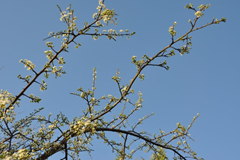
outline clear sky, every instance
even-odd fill
[[[239,45],[239,8],[240,2],[236,0],[204,0],[200,1],[174,0],[167,1],[159,0],[146,1],[136,0],[106,0],[107,8],[114,8],[118,14],[118,26],[108,26],[117,30],[122,29],[128,29],[137,33],[128,40],[124,38],[119,38],[115,41],[110,41],[105,37],[101,37],[96,42],[90,37],[82,37],[77,40],[83,45],[78,49],[70,49],[70,53],[63,53],[66,63],[64,67],[67,74],[55,79],[53,75],[46,81],[49,87],[47,91],[40,92],[37,85],[32,86],[27,92],[40,96],[43,101],[39,104],[30,104],[27,99],[22,98],[22,105],[18,110],[19,116],[23,116],[35,108],[46,107],[42,114],[46,115],[50,112],[56,115],[60,111],[71,118],[80,115],[81,111],[86,105],[82,100],[68,93],[76,91],[80,86],[86,89],[92,87],[92,68],[97,67],[97,95],[118,94],[117,86],[111,78],[119,67],[123,84],[127,84],[136,72],[136,67],[130,62],[133,55],[140,57],[145,54],[152,56],[170,43],[171,39],[168,29],[176,20],[177,37],[186,32],[190,27],[188,20],[194,17],[194,12],[184,9],[185,4],[191,2],[197,6],[201,4],[213,4],[199,21],[199,25],[211,22],[213,17],[219,18],[226,17],[227,22],[205,28],[192,34],[192,40],[193,46],[190,54],[182,56],[177,55],[168,59],[170,70],[166,71],[162,68],[150,67],[144,71],[145,81],[137,81],[133,87],[136,93],[140,90],[143,94],[144,101],[142,110],[132,117],[137,120],[145,115],[154,112],[154,116],[144,122],[142,128],[152,133],[157,132],[159,128],[167,132],[173,130],[178,122],[187,126],[199,112],[200,115],[190,132],[195,141],[191,143],[192,149],[196,151],[200,157],[210,160],[237,160],[239,150],[240,114],[240,66],[239,62],[240,56],[238,49]],[[77,24],[82,27],[85,21],[90,22],[98,4],[98,0],[78,1],[74,0],[62,1],[34,1],[0,0],[1,21],[0,56],[0,72],[0,88],[9,91],[16,96],[26,84],[16,78],[18,74],[25,75],[30,73],[19,63],[19,59],[28,59],[36,64],[36,69],[40,70],[46,60],[44,51],[48,49],[43,40],[50,31],[59,31],[65,29],[65,25],[59,21],[60,15],[56,4],[64,9],[71,3],[78,19]],[[110,147],[105,147],[101,141],[96,141],[92,159],[114,159]],[[143,152],[138,152],[137,157],[150,157]],[[83,159],[91,159],[91,158],[83,154]]]

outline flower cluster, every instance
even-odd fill
[[[30,94],[29,97],[31,100],[30,102],[38,103],[42,100],[37,96],[34,96],[34,94]]]
[[[221,22],[226,22],[227,19],[223,17],[224,18],[219,19],[221,20],[215,19],[215,23],[219,24]]]
[[[186,4],[185,8],[188,9],[192,9],[193,8],[193,4],[191,2],[190,4]]]
[[[73,10],[71,10],[71,5],[65,9],[68,11],[63,11],[60,13],[61,17],[60,16],[60,21],[64,21],[62,22],[67,23],[68,27],[68,30],[72,32],[75,30],[78,31],[78,29],[75,21],[77,20],[77,17],[73,15]]]
[[[54,47],[53,43],[48,41],[49,42],[46,42],[47,47],[52,48]]]
[[[15,119],[16,112],[15,114],[14,110],[15,108],[13,104],[13,106],[9,106],[10,104],[15,98],[13,95],[6,90],[5,91],[1,90],[0,95],[0,123],[3,120],[8,123],[8,122],[12,123]],[[18,101],[17,104],[19,103]]]
[[[97,13],[94,13],[92,17],[95,19],[97,18],[103,20],[104,23],[115,23],[115,25],[117,25],[116,18],[114,17],[116,14],[114,9],[111,10],[106,8],[106,7],[102,2],[102,0],[99,0],[99,4],[97,8],[95,9],[97,9]]]
[[[86,131],[96,132],[95,126],[96,128],[97,124],[95,123],[91,123],[91,121],[86,119],[87,118],[84,117],[80,118],[74,122],[70,124],[70,130],[73,132],[77,132],[77,134],[81,134],[85,132]]]
[[[45,53],[47,58],[49,59],[47,60],[51,60],[53,57],[53,55],[52,50],[48,50],[43,52]]]
[[[195,12],[195,15],[198,17],[202,17],[203,15],[204,14],[200,11],[196,11],[198,12]]]
[[[35,68],[35,64],[34,64],[29,60],[26,59],[22,60],[22,58],[19,62],[23,63],[25,68],[26,66],[27,68],[27,70],[33,70]]]
[[[115,22],[113,21],[117,19],[115,18],[114,17],[115,13],[114,9],[110,10],[111,9],[106,9],[102,11],[101,16],[103,20],[103,22],[108,23],[106,22],[110,21],[110,23]]]
[[[68,44],[64,42],[62,42],[62,46],[61,46],[65,51],[68,47]]]
[[[199,6],[198,7],[200,11],[204,11],[210,7],[211,7],[211,4],[205,4],[207,5],[202,4]]]
[[[176,31],[174,30],[175,26],[177,23],[178,22],[174,22],[173,26],[170,26],[169,29],[169,33],[173,36],[177,35],[176,34]]]
[[[126,93],[127,89],[128,89],[128,85],[124,85],[126,86],[121,86],[122,90],[121,88],[121,91],[123,94]]]
[[[116,76],[115,74],[112,78],[114,81],[119,83],[121,81],[121,77],[117,76],[121,73],[118,71],[117,70]]]
[[[9,104],[10,103],[9,99],[10,100],[12,96],[8,91],[5,91],[1,90],[0,97],[0,107],[1,109],[5,109],[8,103]]]
[[[62,57],[60,57],[58,61],[59,64],[61,65],[65,64],[64,58]]]
[[[140,78],[140,81],[143,81],[145,77],[145,75],[144,74],[140,74],[139,73],[138,78]]]
[[[143,54],[142,59],[138,60],[139,61],[136,60],[137,56],[132,56],[132,62],[131,63],[135,64],[137,69],[141,68],[145,63],[145,62],[150,60],[150,58],[148,56],[144,55]]]
[[[48,90],[47,89],[47,84],[43,79],[42,82],[40,85],[40,91]]]
[[[137,106],[135,107],[141,108],[142,106],[143,101],[142,94],[139,90],[138,96],[139,96],[138,102],[137,100],[135,104]]]

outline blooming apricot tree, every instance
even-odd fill
[[[60,113],[54,118],[51,114],[44,116],[39,114],[43,108],[33,110],[32,113],[21,119],[16,119],[15,107],[21,107],[21,99],[25,98],[29,99],[31,103],[41,103],[41,98],[32,94],[27,94],[28,89],[34,84],[39,85],[41,91],[47,90],[47,78],[53,73],[57,78],[66,73],[62,68],[65,63],[64,58],[61,53],[68,52],[69,44],[75,44],[75,49],[79,48],[81,44],[77,42],[77,38],[81,36],[91,36],[95,41],[101,36],[106,37],[111,40],[115,40],[119,37],[128,37],[132,36],[136,33],[131,31],[122,29],[118,31],[111,29],[107,30],[103,27],[113,24],[117,25],[116,13],[114,9],[108,9],[105,4],[104,0],[100,0],[97,8],[97,12],[92,15],[93,21],[89,23],[85,22],[84,27],[79,29],[76,22],[77,20],[71,5],[64,10],[58,6],[61,16],[59,20],[66,24],[66,29],[58,32],[50,32],[48,37],[44,39],[48,48],[44,53],[47,57],[47,61],[41,70],[37,71],[34,64],[29,60],[25,59],[20,61],[32,74],[24,76],[19,74],[18,78],[27,84],[18,95],[14,96],[9,92],[1,90],[0,97],[0,159],[19,159],[17,160],[32,159],[42,160],[48,158],[59,152],[63,153],[61,159],[81,159],[81,152],[88,152],[92,155],[91,144],[94,138],[103,140],[103,142],[110,146],[116,154],[116,159],[121,160],[133,158],[134,154],[143,150],[152,154],[151,159],[164,160],[168,160],[167,150],[174,153],[173,159],[180,159],[185,160],[189,158],[200,159],[197,155],[191,148],[188,142],[191,138],[189,132],[190,129],[199,115],[193,118],[193,121],[186,127],[178,123],[176,127],[170,132],[166,133],[160,129],[160,132],[151,134],[146,131],[137,131],[136,128],[146,119],[154,114],[147,115],[134,124],[128,124],[128,118],[141,109],[143,100],[141,91],[138,94],[138,99],[134,103],[128,96],[134,93],[133,85],[137,79],[144,80],[144,75],[141,71],[150,66],[156,66],[169,69],[166,60],[162,62],[158,63],[158,59],[165,59],[174,55],[178,51],[181,55],[188,54],[192,46],[190,33],[211,25],[226,21],[225,17],[219,20],[214,18],[212,21],[202,26],[197,26],[198,20],[204,16],[203,12],[211,6],[209,5],[201,5],[195,9],[191,3],[186,5],[185,8],[193,11],[193,19],[189,20],[190,28],[186,33],[181,36],[176,38],[177,29],[176,31],[177,22],[168,28],[171,37],[171,41],[168,45],[153,56],[143,55],[140,59],[132,55],[132,62],[137,68],[136,72],[128,84],[122,85],[119,69],[111,79],[116,82],[120,97],[112,95],[97,97],[95,96],[96,86],[96,68],[93,69],[93,83],[92,88],[87,90],[81,87],[77,89],[77,92],[71,94],[79,97],[86,101],[86,106],[80,115],[74,115],[76,116],[71,122],[64,114]],[[53,42],[49,41],[52,38],[62,39],[60,48],[55,48]],[[121,135],[119,139],[113,139],[106,134],[110,132]],[[121,113],[114,112],[115,109],[123,106]],[[104,119],[106,115],[113,116],[111,120]],[[39,80],[41,75],[44,75],[45,79]],[[133,144],[137,144],[137,147],[133,148]],[[125,109],[131,106],[131,110]],[[176,45],[183,42],[183,45]],[[101,106],[104,101],[105,105]]]

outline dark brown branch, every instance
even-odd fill
[[[124,139],[124,142],[122,152],[123,152],[122,155],[122,160],[125,160],[125,156],[126,154],[125,152],[126,148],[126,144],[128,135],[127,133]]]
[[[96,131],[102,131],[113,132],[127,134],[140,139],[153,145],[167,149],[172,151],[182,158],[182,159],[186,160],[187,159],[176,150],[168,146],[163,145],[153,141],[152,140],[147,138],[143,136],[138,133],[132,131],[128,131],[119,129],[107,128],[96,128]],[[48,158],[49,157],[62,149],[64,145],[70,137],[75,137],[76,135],[76,133],[73,133],[68,136],[65,137],[59,144],[59,145],[54,148],[48,149],[50,150],[45,151],[45,153],[41,155],[41,156],[36,159],[39,160],[43,160]],[[86,131],[83,133],[92,132],[90,131]]]

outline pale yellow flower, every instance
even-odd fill
[[[198,12],[195,12],[195,15],[198,17],[202,17],[203,15],[204,14],[200,11],[196,11]]]

